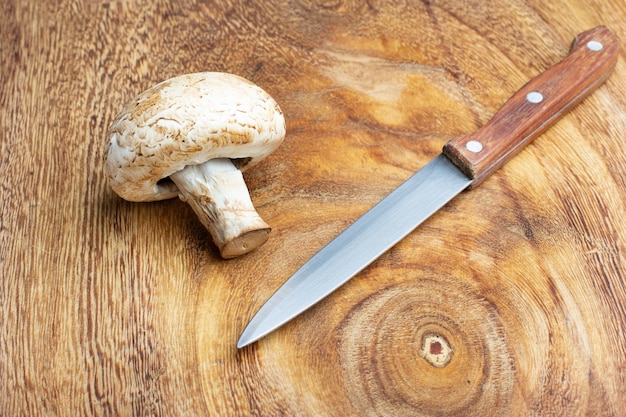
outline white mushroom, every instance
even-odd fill
[[[156,201],[178,196],[192,207],[202,223],[209,231],[223,258],[232,258],[249,252],[267,240],[270,228],[260,217],[252,204],[241,172],[255,165],[279,146],[285,135],[285,121],[279,106],[265,91],[243,78],[230,74],[206,72],[171,78],[145,91],[125,106],[110,128],[105,146],[105,173],[113,190],[123,198],[130,201]]]

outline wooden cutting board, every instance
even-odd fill
[[[0,273],[0,415],[5,416],[407,416],[626,415],[626,205],[626,71],[623,46],[617,68],[604,86],[477,189],[461,195],[336,293],[273,334],[238,352],[236,339],[255,311],[298,267],[351,222],[436,155],[448,139],[478,129],[526,81],[565,57],[575,34],[605,24],[626,42],[626,9],[623,0],[407,1],[133,1],[61,0],[54,2],[8,0],[1,3]],[[189,207],[179,201],[138,204],[123,201],[110,190],[102,172],[105,130],[127,100],[159,81],[180,74],[206,70],[236,73],[258,83],[275,98],[285,112],[288,134],[282,147],[245,176],[255,205],[273,230],[268,243],[239,260],[223,261]]]

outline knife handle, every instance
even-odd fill
[[[444,147],[443,152],[457,167],[473,180],[469,188],[474,188],[553,124],[604,82],[616,63],[619,51],[618,41],[614,34],[606,27],[600,26],[580,34],[575,38],[568,56],[560,62],[530,81],[509,99],[487,124],[473,133],[450,140]]]

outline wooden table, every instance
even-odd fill
[[[436,155],[447,140],[482,127],[506,99],[526,81],[565,57],[576,33],[604,24],[626,42],[626,6],[623,0],[415,1],[188,1],[1,1],[0,286],[0,416],[279,416],[515,416],[626,416],[626,71],[623,47],[615,72],[601,88],[480,187],[457,198],[336,293],[270,336],[239,352],[234,345],[253,313],[300,265],[351,222]],[[266,89],[282,106],[289,134],[280,149],[245,175],[254,202],[273,230],[269,241],[256,252],[224,262],[189,207],[177,200],[145,204],[124,202],[109,189],[102,172],[103,144],[108,125],[127,100],[167,77],[198,71],[223,71],[243,75]]]

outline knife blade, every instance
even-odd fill
[[[615,35],[605,27],[601,26],[579,34],[575,39],[567,57],[557,64],[528,82],[509,99],[487,124],[473,133],[453,139],[444,145],[443,152],[397,188],[362,216],[310,259],[275,292],[257,312],[241,334],[237,347],[241,348],[254,342],[278,328],[314,305],[348,281],[381,255],[401,240],[435,212],[464,190],[474,188],[604,82],[616,64],[619,47]]]

